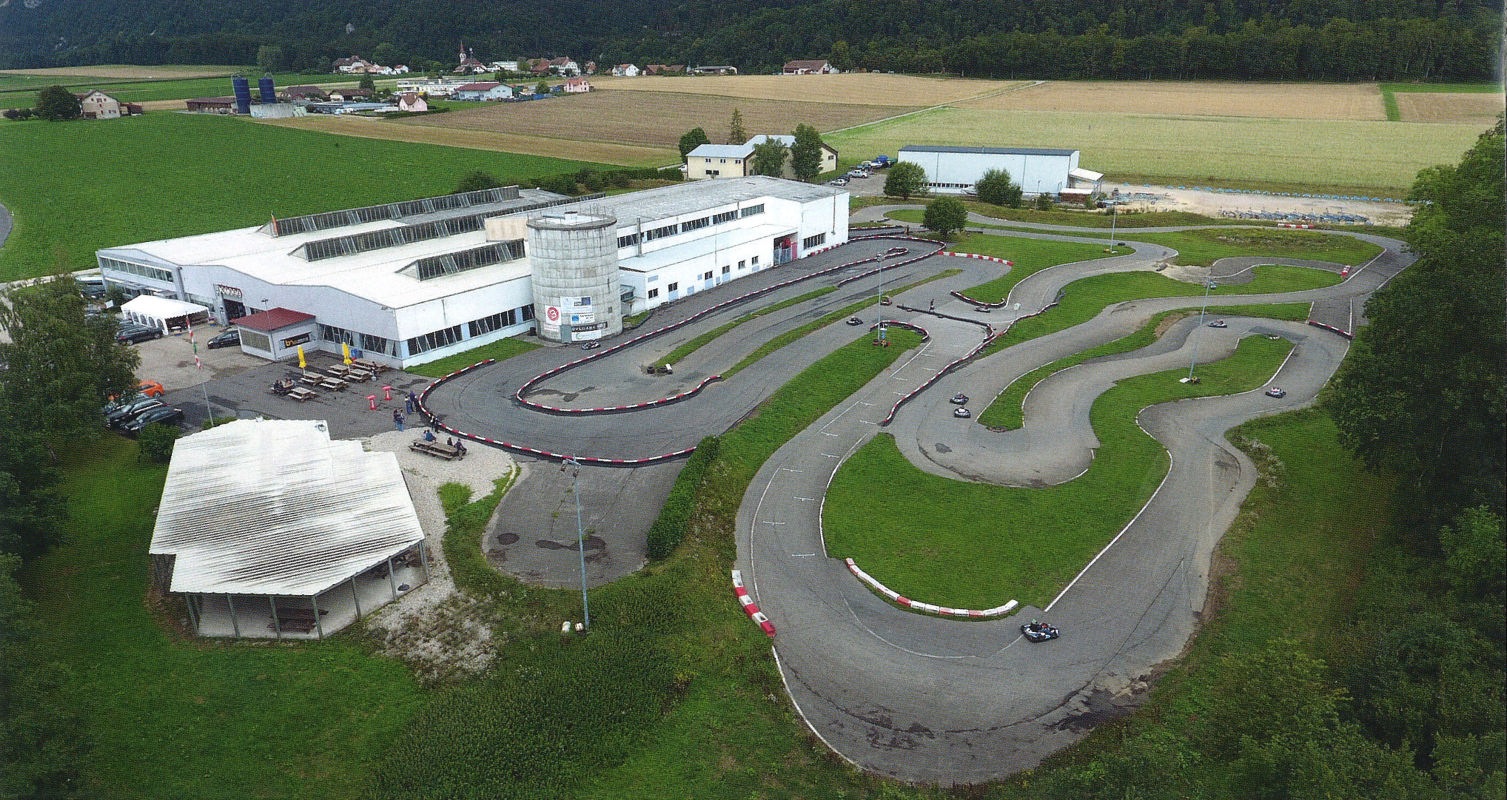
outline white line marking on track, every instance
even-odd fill
[[[816,556],[818,554],[814,553],[801,553],[797,554],[795,553],[791,554],[792,557],[799,558],[807,558]]]
[[[941,660],[951,660],[969,658],[969,655],[940,655],[921,652],[904,647],[894,643],[885,638],[860,621],[845,597],[844,603],[853,619],[854,623],[878,640],[894,648],[916,656]]]
[[[814,501],[818,498],[795,496],[794,499],[799,501],[803,501],[810,502]]]
[[[765,520],[760,524],[779,525],[785,525],[787,522],[779,521],[771,521]]]
[[[832,752],[838,755],[856,769],[863,769],[862,765],[843,753],[832,745],[816,728],[800,707],[799,703],[791,692],[789,684],[785,677],[776,648],[772,646],[771,650],[787,694],[801,719],[818,739]]]
[[[803,472],[802,470],[786,467],[781,467],[776,471],[786,471],[795,473],[799,473]]]

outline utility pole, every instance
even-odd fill
[[[590,626],[590,621],[587,588],[587,581],[584,555],[585,543],[581,503],[579,493],[579,476],[581,465],[574,457],[567,457],[562,460],[561,472],[570,469],[573,481],[573,493],[575,497],[578,534],[578,551],[580,558],[581,588],[583,605],[583,626],[588,633]]]
[[[1198,333],[1203,326],[1205,317],[1209,293],[1213,288],[1217,288],[1217,283],[1211,280],[1206,282],[1206,289],[1200,314],[1198,328],[1194,333]],[[1180,381],[1184,383],[1194,383],[1195,379],[1193,374],[1196,363],[1198,348],[1198,339],[1194,338],[1189,372],[1187,377]]]

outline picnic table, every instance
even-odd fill
[[[339,378],[343,378],[349,372],[350,368],[343,364],[339,363],[335,363],[325,368],[324,372],[328,375]]]
[[[374,377],[373,373],[358,368],[352,367],[347,369],[347,371],[343,377],[348,381],[359,382],[364,382],[370,380]]]
[[[430,441],[420,438],[410,444],[410,449],[419,452],[448,460],[456,460],[462,458],[465,453],[460,447],[437,441]]]
[[[335,377],[324,376],[319,380],[318,385],[323,388],[334,391],[341,391],[345,389],[347,385],[346,381]]]
[[[362,359],[353,359],[351,365],[369,372],[373,375],[380,374],[388,369],[387,365],[372,360]]]
[[[298,379],[300,382],[310,386],[317,386],[328,377],[317,373],[304,371]]]
[[[319,394],[309,389],[302,387],[293,387],[287,394],[287,396],[301,402],[316,398]]]

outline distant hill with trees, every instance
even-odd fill
[[[912,72],[949,72],[981,77],[1386,80],[1491,80],[1502,15],[1502,0],[978,0],[964,4],[943,0],[582,0],[567,7],[512,0],[41,0],[0,5],[0,68],[107,63],[257,63],[258,47],[269,44],[281,60],[275,69],[324,70],[337,57],[355,54],[425,69],[452,66],[462,41],[483,60],[557,54],[603,63],[735,64],[745,72],[769,72],[790,58],[829,58],[838,68]]]

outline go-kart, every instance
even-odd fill
[[[963,405],[967,403],[969,399],[967,395],[960,392],[961,393],[956,394],[950,398],[950,403],[957,405]]]
[[[1207,323],[1207,326],[1213,328],[1227,328],[1228,326],[1224,320],[1220,319]]]
[[[856,317],[850,317],[847,321],[846,319],[846,324],[855,326],[864,324],[860,318],[855,316]]]
[[[954,409],[953,416],[959,418],[967,418],[971,417],[971,412],[965,407],[959,407]]]
[[[1279,399],[1285,397],[1286,393],[1284,389],[1277,387],[1271,387],[1264,392],[1267,396]]]
[[[1020,625],[1021,634],[1029,641],[1034,643],[1059,638],[1060,630],[1046,623],[1034,623]]]

